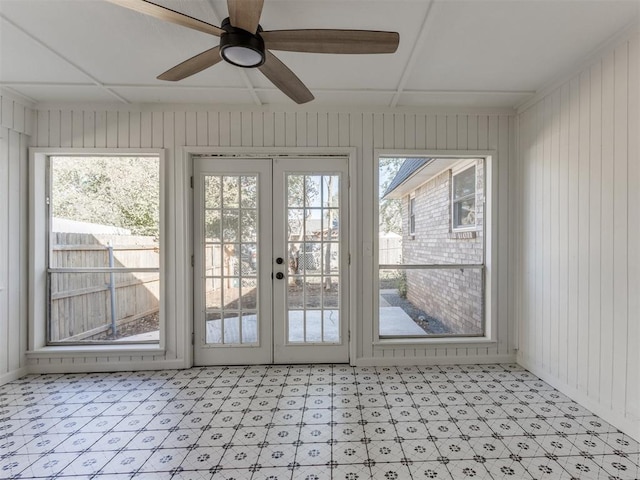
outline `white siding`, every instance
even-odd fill
[[[27,341],[27,250],[28,246],[27,225],[27,150],[31,125],[31,110],[22,103],[5,94],[0,93],[0,343],[0,384],[25,373]]]
[[[497,173],[494,185],[494,213],[498,226],[494,255],[497,275],[497,290],[494,295],[498,326],[497,343],[491,346],[449,347],[374,348],[372,344],[371,303],[369,296],[373,271],[370,257],[365,257],[358,272],[358,288],[363,294],[359,296],[357,333],[357,358],[351,358],[352,362],[392,357],[396,363],[419,363],[435,359],[450,362],[511,361],[515,359],[510,329],[512,271],[508,266],[510,245],[516,245],[510,236],[507,219],[516,192],[508,187],[514,152],[515,116],[506,113],[470,114],[464,113],[364,112],[237,110],[226,111],[194,107],[183,110],[141,110],[137,108],[112,110],[92,109],[38,109],[33,147],[59,147],[65,145],[81,147],[155,147],[168,149],[167,162],[171,165],[181,146],[300,147],[357,147],[357,180],[353,183],[362,186],[357,195],[359,205],[368,205],[373,194],[374,148],[404,149],[427,148],[443,150],[487,149],[497,151],[494,167]],[[371,208],[353,208],[352,217],[358,226],[358,241],[372,237],[373,214]],[[133,357],[79,358],[89,370],[88,363],[105,362],[134,362]],[[166,360],[180,359],[182,354],[178,345],[169,345]],[[38,359],[31,362],[48,365],[60,363],[60,359]],[[173,330],[170,338],[180,338],[181,325],[167,325]]]
[[[518,313],[520,330],[519,361],[620,428],[640,438],[640,403],[639,386],[640,258],[638,246],[640,218],[639,100],[640,80],[638,74],[639,40],[636,34],[519,114],[521,211],[521,274],[518,291],[521,301]]]

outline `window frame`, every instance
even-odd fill
[[[158,355],[165,352],[166,336],[166,290],[167,278],[165,265],[170,256],[167,239],[167,226],[166,197],[168,193],[165,171],[167,167],[165,149],[128,149],[30,148],[29,207],[29,224],[30,228],[29,247],[29,296],[31,308],[29,314],[29,353],[47,352],[65,355],[73,353],[105,353],[150,354]],[[159,213],[160,225],[159,242],[160,248],[159,269],[159,341],[147,342],[49,342],[49,275],[64,269],[49,267],[51,210],[49,206],[50,184],[50,157],[144,157],[157,158],[159,163]],[[135,267],[134,271],[145,271],[150,269]],[[86,269],[71,269],[85,271]]]
[[[474,161],[459,167],[451,169],[451,193],[450,197],[451,219],[450,226],[452,232],[472,231],[477,230],[478,225],[477,222],[478,202],[477,195],[477,188],[478,176],[477,162]],[[455,204],[473,197],[474,203],[474,223],[462,226],[457,226],[454,224],[455,218]],[[455,199],[455,181],[456,177],[472,168],[474,168],[474,193]]]
[[[497,344],[498,321],[494,295],[497,287],[494,271],[494,259],[497,255],[495,240],[498,226],[494,220],[493,201],[496,170],[493,166],[498,153],[494,150],[410,150],[376,149],[373,179],[373,189],[375,201],[373,227],[371,240],[372,250],[372,307],[369,311],[373,319],[372,348],[408,348],[440,345],[472,348]],[[397,268],[397,265],[380,265],[378,253],[379,245],[378,209],[380,161],[385,158],[406,158],[409,157],[425,157],[429,158],[457,160],[457,165],[444,167],[430,178],[432,178],[453,168],[464,168],[477,160],[483,160],[483,188],[484,194],[481,200],[483,211],[483,239],[484,265],[459,265],[456,267],[483,267],[484,300],[483,317],[483,334],[478,335],[420,336],[380,336],[379,297],[379,270]],[[413,269],[419,266],[408,266]]]
[[[410,238],[415,238],[416,231],[415,208],[416,197],[415,191],[409,195],[409,210],[408,208],[409,215],[409,223],[408,234]]]

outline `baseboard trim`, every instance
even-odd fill
[[[30,373],[29,367],[22,367],[13,371],[0,375],[0,386],[10,382],[18,379]]]
[[[134,362],[92,363],[75,364],[67,363],[30,365],[28,373],[36,374],[59,373],[91,373],[98,372],[102,373],[109,372],[134,371],[174,369],[184,369],[189,367],[183,359],[175,360],[162,360],[142,362]]]
[[[506,354],[508,355],[450,357],[361,357],[351,361],[351,364],[355,366],[415,366],[428,365],[483,364],[501,364],[516,363],[516,354]]]
[[[528,362],[525,358],[518,356],[517,363],[531,372],[541,379],[606,421],[624,433],[640,442],[640,419],[628,417],[601,405],[591,399],[582,392],[572,387],[567,385],[551,374],[545,371],[541,368]]]

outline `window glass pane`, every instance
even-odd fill
[[[475,166],[454,175],[453,183],[454,181],[453,196],[454,200],[470,195],[475,194]]]
[[[469,160],[452,158],[442,162],[429,171],[427,159],[381,158],[379,169],[379,181],[378,256],[380,265],[413,265],[482,264],[484,260],[484,235],[482,210],[476,208],[476,194],[452,204],[451,193],[453,187],[451,170]],[[476,174],[482,179],[483,162],[476,159],[477,165],[462,172],[465,186],[471,179],[471,189],[477,184],[477,197],[482,198],[482,181],[475,182]],[[471,232],[452,232],[457,228],[475,227]]]
[[[379,166],[379,235],[378,241],[379,275],[379,332],[381,337],[476,336],[484,334],[484,235],[483,212],[476,204],[476,198],[484,198],[483,186],[484,160],[475,158],[471,167],[461,170],[471,163],[468,158],[421,158],[381,158]],[[405,268],[393,268],[394,264]]]
[[[73,157],[51,156],[49,170],[51,216],[49,224],[49,267],[54,268],[129,268],[134,272],[64,273],[49,273],[49,342],[90,343],[107,343],[111,341],[158,341],[158,331],[160,284],[160,202],[159,159],[155,157]],[[136,273],[135,268],[158,270]]]
[[[379,314],[380,336],[430,336],[453,335],[481,335],[483,331],[483,271],[481,267],[476,268],[380,270],[379,279]]]

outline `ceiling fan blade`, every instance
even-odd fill
[[[220,62],[222,58],[219,51],[219,46],[216,46],[197,55],[177,65],[163,73],[157,77],[159,80],[176,81],[184,79]]]
[[[309,29],[287,30],[265,31],[260,33],[267,48],[274,50],[301,52],[341,54],[362,54],[395,53],[399,43],[399,34],[395,32],[359,30]]]
[[[235,27],[240,28],[251,33],[255,33],[258,27],[260,18],[262,12],[264,0],[227,0],[228,6],[229,17],[231,25]]]
[[[297,76],[283,63],[276,57],[272,53],[267,51],[266,54],[266,61],[262,66],[258,67],[263,74],[278,88],[286,95],[297,103],[302,104],[310,101],[314,99],[313,95]]]
[[[218,27],[189,16],[181,13],[161,6],[146,0],[106,0],[117,5],[169,22],[183,26],[216,36],[220,36],[225,31]]]

